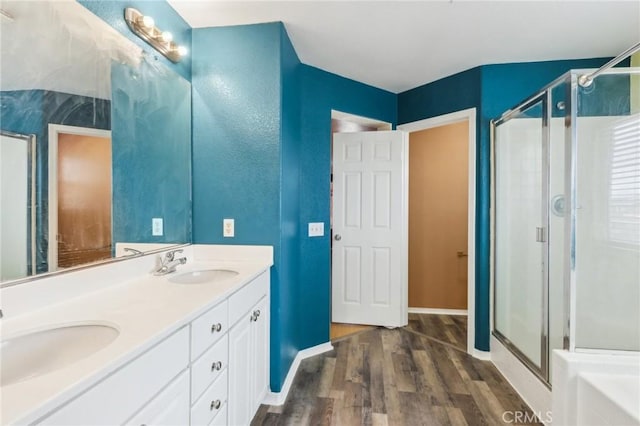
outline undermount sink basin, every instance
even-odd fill
[[[109,325],[89,324],[79,324],[56,327],[30,333],[3,340],[0,347],[1,360],[0,365],[0,387],[30,379],[62,368],[87,357],[110,344],[120,334],[117,329]]]
[[[181,273],[170,278],[168,281],[179,284],[196,284],[217,282],[234,277],[239,274],[237,271],[222,269],[209,269],[207,270],[199,270]]]

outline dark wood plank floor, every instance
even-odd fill
[[[477,360],[449,344],[444,344],[407,329],[394,329],[377,328],[334,342],[334,350],[305,360],[301,363],[284,406],[261,406],[251,425],[487,425],[508,424],[502,419],[505,411],[523,411],[532,416],[531,411],[490,362]],[[504,418],[508,420],[514,417],[507,414]]]
[[[467,348],[467,317],[462,315],[447,315],[425,314],[418,314],[410,313],[407,329],[434,339],[449,343],[465,352]]]

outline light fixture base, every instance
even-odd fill
[[[182,58],[180,46],[171,40],[167,41],[164,41],[163,32],[155,26],[147,27],[142,23],[143,21],[144,15],[136,9],[130,7],[124,9],[124,17],[127,24],[131,31],[139,37],[144,40],[154,48],[174,63],[180,62]]]

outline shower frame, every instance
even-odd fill
[[[491,333],[501,343],[528,369],[549,388],[551,388],[550,378],[549,267],[549,243],[548,239],[549,219],[549,175],[551,131],[550,124],[553,108],[552,90],[565,83],[564,107],[564,186],[565,202],[564,206],[563,265],[563,276],[562,349],[576,352],[575,336],[576,332],[576,241],[577,219],[576,209],[578,176],[577,159],[578,142],[577,138],[578,92],[581,77],[592,75],[635,75],[640,76],[640,68],[629,68],[625,67],[602,70],[588,69],[576,69],[568,71],[516,106],[506,111],[498,118],[491,120],[490,128],[491,148],[491,212],[490,216],[491,234],[490,261],[491,305]],[[542,215],[544,230],[542,298],[542,324],[540,337],[541,347],[541,367],[537,366],[531,359],[496,328],[496,311],[495,307],[496,293],[495,277],[496,273],[496,145],[497,127],[523,112],[542,100],[542,197]],[[624,351],[606,350],[613,353]]]
[[[29,249],[27,253],[27,264],[29,267],[28,275],[32,275],[36,274],[37,267],[36,262],[37,258],[36,241],[37,232],[36,231],[36,170],[36,151],[37,147],[35,134],[25,134],[17,133],[1,129],[0,135],[11,138],[23,141],[26,145],[27,157],[27,168],[28,178],[27,195],[29,214],[28,220],[29,228]]]

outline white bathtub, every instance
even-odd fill
[[[640,425],[640,354],[608,354],[573,352],[554,350],[553,354],[552,401],[553,425],[566,426],[604,426],[609,425],[613,426]]]

